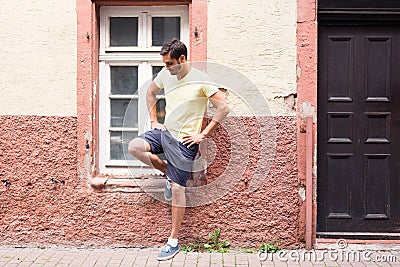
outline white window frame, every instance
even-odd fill
[[[129,175],[128,165],[132,174],[139,176],[146,175],[156,175],[161,173],[137,160],[128,161],[124,160],[110,160],[110,130],[127,130],[126,128],[110,128],[110,121],[111,112],[110,105],[110,99],[115,97],[110,95],[111,81],[110,70],[112,66],[138,66],[138,128],[133,128],[128,130],[137,130],[139,135],[149,129],[148,113],[146,105],[146,99],[147,83],[151,81],[152,73],[152,66],[163,66],[160,54],[161,46],[151,46],[151,17],[165,17],[172,16],[181,18],[181,40],[189,46],[189,27],[188,6],[149,6],[137,7],[133,6],[119,7],[104,6],[100,8],[100,40],[99,63],[99,173],[103,174],[118,175]],[[138,17],[138,46],[134,47],[129,46],[123,47],[110,47],[109,33],[110,17]],[[117,99],[131,99],[133,95],[124,95]],[[157,98],[163,98],[161,95]]]
[[[134,51],[141,52],[159,52],[162,46],[151,46],[151,38],[152,34],[151,29],[152,17],[181,17],[181,39],[185,44],[189,45],[189,27],[188,6],[160,6],[138,7],[113,7],[103,6],[100,10],[100,30],[101,34],[100,39],[100,55],[104,55],[107,52],[121,52],[125,51],[134,52]],[[110,47],[109,30],[110,26],[109,19],[111,17],[138,17],[138,46],[114,47]]]

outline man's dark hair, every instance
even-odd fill
[[[169,53],[170,53],[171,58],[178,59],[182,55],[184,55],[187,60],[187,48],[185,44],[176,38],[175,38],[168,42],[164,43],[161,50],[160,55],[165,55]]]

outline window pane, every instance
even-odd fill
[[[162,46],[165,42],[169,41],[173,38],[177,38],[180,39],[180,17],[153,17],[152,20],[152,46]]]
[[[154,79],[158,73],[162,70],[163,66],[152,66],[152,70],[153,78]]]
[[[166,111],[165,113],[165,107],[166,103],[165,99],[159,99],[156,104],[156,109],[157,119],[159,123],[164,123]]]
[[[127,100],[120,100],[112,99],[111,102],[111,127],[128,127],[137,128],[138,126],[138,101],[137,99]],[[126,113],[125,121],[124,122],[124,117]]]
[[[125,160],[124,152],[125,152],[127,160],[131,160],[136,159],[131,155],[129,154],[128,149],[128,145],[131,140],[138,136],[137,132],[129,132],[114,131],[110,132],[110,159],[113,160]]]
[[[152,66],[153,80],[154,80],[157,74],[161,71],[163,67],[161,66]],[[156,95],[164,95],[164,89],[163,89]]]
[[[110,46],[138,46],[138,17],[110,17]]]
[[[123,95],[127,94],[130,95],[136,95],[138,92],[138,66],[111,66],[111,94],[116,95],[120,94]]]

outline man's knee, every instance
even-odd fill
[[[185,187],[182,186],[174,182],[171,183],[172,187],[171,185],[172,194],[176,196],[181,196],[183,195],[184,197],[185,191]]]
[[[132,155],[136,155],[139,153],[147,152],[146,151],[146,144],[144,140],[140,138],[136,138],[129,142],[128,146],[128,150]]]
[[[172,205],[175,206],[179,206],[184,207],[186,203],[185,192],[185,187],[181,186],[176,183],[171,183],[172,187],[171,186],[172,194]]]

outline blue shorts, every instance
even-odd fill
[[[188,147],[174,138],[169,131],[163,131],[159,129],[155,129],[148,131],[138,137],[143,139],[150,144],[151,150],[150,152],[154,154],[160,154],[164,153],[166,157],[167,161],[167,167],[166,176],[173,181],[182,186],[186,186],[187,181],[190,175],[192,165],[197,153],[199,148],[198,144]]]

